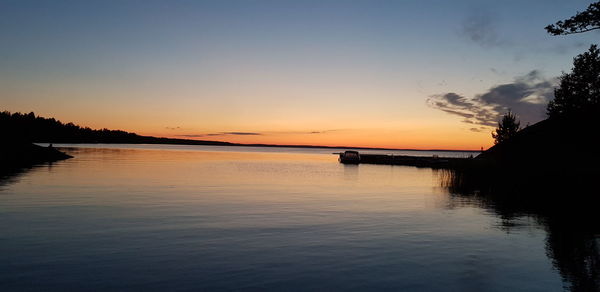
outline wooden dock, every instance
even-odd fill
[[[355,151],[349,151],[342,153],[335,153],[340,155],[339,162],[345,164],[369,164],[392,165],[399,165],[440,169],[452,169],[460,167],[470,163],[473,159],[471,158],[455,158],[432,156],[417,156],[395,155],[373,154],[358,154],[357,156]],[[349,160],[348,155],[352,155]]]

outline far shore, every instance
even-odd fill
[[[227,146],[250,147],[261,147],[284,148],[303,148],[314,149],[318,148],[325,149],[342,149],[365,150],[401,151],[431,151],[454,152],[481,152],[481,150],[459,150],[437,149],[417,149],[395,148],[360,147],[346,146],[330,146],[308,145],[290,145],[268,144],[248,144],[214,141],[179,139],[163,138],[151,137],[147,136],[147,138],[151,138],[164,141],[157,141],[156,143],[148,142],[137,142],[133,141],[127,142],[70,142],[63,141],[43,142],[33,142],[36,144],[124,144],[147,145],[187,145],[210,146]]]

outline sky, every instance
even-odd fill
[[[225,1],[141,1],[59,1],[0,0],[0,110],[26,112],[94,128],[120,129],[153,136],[248,143],[374,147],[413,149],[478,149],[493,146],[491,134],[501,114],[510,109],[518,115],[523,126],[543,120],[546,106],[561,73],[570,71],[573,57],[585,51],[600,35],[595,33],[556,37],[545,33],[545,26],[584,10],[592,1],[464,1],[327,1]]]

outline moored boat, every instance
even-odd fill
[[[339,153],[339,162],[345,164],[359,164],[360,162],[360,155],[358,151],[346,151],[342,153]]]

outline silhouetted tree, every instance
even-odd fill
[[[586,10],[582,12],[577,12],[576,15],[568,19],[561,21],[559,21],[554,24],[546,26],[545,28],[547,32],[553,35],[566,35],[570,34],[581,33],[593,30],[600,29],[600,1],[590,4]]]
[[[495,140],[495,144],[497,144],[510,139],[520,130],[520,123],[517,119],[515,114],[514,114],[509,110],[502,118],[498,125],[497,129],[492,134],[492,136]]]
[[[549,102],[547,109],[548,117],[571,116],[575,114],[591,116],[600,113],[600,99],[598,95],[600,94],[600,51],[596,45],[591,45],[590,49],[574,58],[572,73],[564,73],[560,78],[560,83],[559,87],[555,89],[555,99]],[[577,33],[581,33],[593,30],[600,29],[600,1],[589,5],[585,11],[579,12],[574,16],[568,19],[549,25],[545,28],[550,34],[557,35],[565,35]]]
[[[4,129],[1,137],[9,141],[40,142],[93,143],[102,142],[106,143],[125,142],[131,141],[136,142],[144,138],[136,134],[118,130],[93,130],[89,128],[84,128],[72,123],[65,124],[53,118],[50,119],[37,116],[32,112],[24,114],[18,112],[14,113],[4,111],[0,113],[0,128]]]
[[[559,87],[555,89],[555,96],[554,100],[550,101],[547,107],[547,112],[550,117],[554,117],[570,115],[576,113],[591,112],[598,111],[600,100],[599,96],[600,92],[600,51],[596,45],[592,45],[588,51],[575,57],[571,73],[564,73],[560,78],[560,83]]]
[[[37,116],[32,112],[25,114],[19,112],[13,113],[3,110],[0,114],[0,141],[17,142],[37,142],[60,143],[132,143],[175,144],[202,145],[233,145],[227,142],[193,140],[162,138],[143,136],[120,130],[98,129],[91,129],[88,127],[81,127],[72,123],[64,123],[53,118],[46,118]]]

